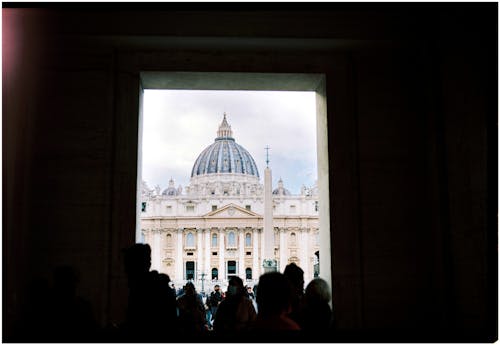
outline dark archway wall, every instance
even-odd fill
[[[207,5],[105,5],[89,4],[81,8],[60,4],[47,5],[42,9],[13,9],[14,4],[3,3],[3,300],[4,340],[12,336],[27,282],[35,276],[49,277],[56,264],[71,264],[78,268],[82,277],[78,292],[91,299],[96,316],[102,325],[123,320],[127,290],[122,268],[120,250],[134,241],[137,133],[140,81],[139,74],[142,70],[319,73],[326,74],[329,143],[333,289],[337,332],[330,334],[332,340],[456,341],[460,340],[493,341],[497,336],[497,4],[371,4],[275,5],[253,4],[247,8],[229,4]]]

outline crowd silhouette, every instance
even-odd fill
[[[44,279],[35,279],[29,287],[23,315],[20,321],[16,341],[28,342],[129,342],[210,341],[224,339],[232,342],[285,340],[284,335],[292,335],[294,342],[301,339],[333,330],[333,314],[330,306],[331,290],[324,279],[314,278],[304,290],[304,271],[294,263],[287,265],[283,273],[271,272],[261,275],[257,284],[253,287],[245,286],[241,278],[234,276],[229,278],[227,291],[223,291],[218,284],[209,295],[199,294],[193,283],[189,282],[177,291],[167,275],[151,269],[151,247],[146,244],[136,244],[124,250],[124,266],[128,284],[128,300],[126,318],[124,322],[113,327],[98,328],[90,303],[75,293],[79,280],[77,271],[68,265],[55,268],[52,288]]]

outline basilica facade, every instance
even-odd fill
[[[210,289],[216,283],[225,286],[230,276],[237,275],[252,286],[264,272],[263,263],[265,258],[275,260],[278,270],[282,272],[287,264],[294,262],[303,269],[306,285],[318,272],[319,231],[317,186],[302,187],[299,195],[291,194],[280,178],[276,189],[261,183],[257,166],[249,152],[235,141],[225,113],[214,142],[202,151],[194,163],[191,173],[190,184],[183,189],[170,179],[168,187],[163,190],[158,186],[151,189],[142,181],[140,227],[143,241],[152,247],[152,269],[168,274],[177,287],[188,281],[193,281],[199,289]],[[271,169],[266,167],[267,181],[271,181]],[[265,223],[268,235],[264,237]],[[272,239],[268,244],[263,238]]]

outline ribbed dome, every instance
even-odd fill
[[[226,115],[224,112],[224,117],[217,133],[217,137],[214,143],[207,147],[197,158],[193,167],[191,177],[199,175],[222,173],[231,173],[253,175],[259,178],[258,170],[254,160],[248,151],[238,144],[237,144],[232,136],[232,131],[226,119]]]

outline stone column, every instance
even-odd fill
[[[219,280],[223,280],[226,278],[225,263],[225,259],[224,255],[225,251],[224,234],[224,229],[220,228],[219,229],[219,269],[218,276]]]
[[[244,228],[238,228],[239,238],[238,242],[239,248],[239,257],[238,262],[239,272],[239,276],[244,282],[245,280],[245,274],[244,253],[245,248],[244,237]]]
[[[253,257],[252,278],[255,280],[259,278],[260,274],[259,256],[259,252],[258,247],[259,233],[257,228],[253,228],[252,239],[253,250],[252,253]]]
[[[280,228],[279,231],[279,258],[280,262],[279,267],[280,272],[283,272],[287,264],[287,253],[286,255],[287,249],[285,244],[286,242],[285,236],[285,232],[284,228]]]
[[[204,250],[205,255],[204,259],[204,263],[205,273],[208,275],[206,277],[208,281],[211,280],[211,269],[210,258],[211,252],[210,233],[210,229],[205,229],[205,246]]]
[[[203,257],[203,250],[202,241],[203,229],[199,228],[198,230],[197,228],[197,251],[196,256],[197,254],[196,267],[196,275],[195,279],[198,280],[202,278],[201,274],[204,270]]]
[[[155,228],[152,232],[153,236],[153,245],[151,246],[152,252],[151,254],[152,258],[152,263],[151,268],[152,270],[156,270],[160,272],[161,266],[161,255],[162,247],[160,230],[156,229]]]
[[[183,229],[179,228],[177,231],[177,247],[176,251],[175,268],[175,279],[178,283],[179,284],[183,279]]]
[[[309,257],[309,247],[308,228],[300,228],[299,247],[300,245],[300,265],[304,272],[304,280],[306,285],[312,278]]]

